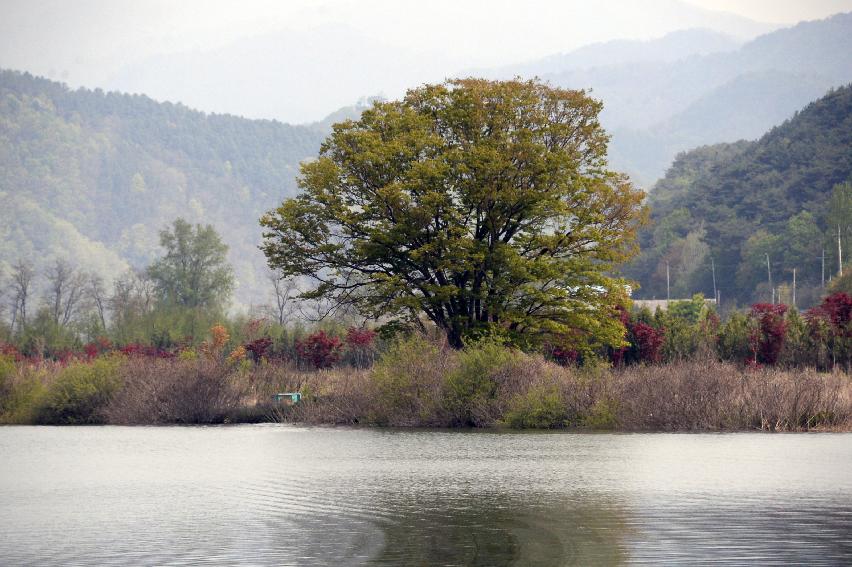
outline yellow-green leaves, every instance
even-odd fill
[[[492,81],[465,79],[413,89],[402,101],[376,104],[359,119],[336,125],[317,160],[303,165],[300,185],[305,193],[263,217],[265,252],[270,264],[287,275],[313,277],[323,284],[315,294],[378,316],[427,318],[447,332],[451,345],[461,346],[466,336],[477,336],[493,331],[520,344],[560,341],[579,349],[584,344],[621,344],[623,330],[613,315],[613,306],[623,299],[622,282],[607,276],[614,264],[632,254],[634,231],[643,218],[642,197],[623,176],[606,170],[607,136],[597,120],[602,105],[581,91],[557,89],[536,81]]]

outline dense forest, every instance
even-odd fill
[[[669,270],[671,297],[688,297],[700,291],[712,298],[714,283],[724,300],[741,304],[779,299],[792,304],[792,284],[795,269],[799,306],[816,303],[824,282],[838,274],[838,227],[845,259],[852,244],[852,142],[852,85],[834,90],[758,140],[702,147],[678,156],[664,178],[655,185],[649,197],[653,223],[641,235],[642,254],[626,271],[642,285],[640,297],[666,298],[666,266]]]
[[[243,303],[262,300],[266,292],[265,263],[256,248],[259,242],[258,217],[281,199],[296,192],[295,175],[299,162],[315,155],[330,126],[326,123],[302,126],[197,112],[179,104],[159,103],[147,97],[81,89],[72,91],[62,84],[12,71],[0,71],[0,240],[0,272],[8,273],[19,257],[30,260],[40,271],[58,258],[72,259],[77,266],[113,279],[131,267],[138,268],[148,265],[158,252],[158,232],[176,216],[214,225],[230,248],[229,259],[238,275],[236,300]]]

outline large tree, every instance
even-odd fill
[[[375,104],[357,120],[337,124],[321,148],[319,159],[303,164],[299,183],[304,192],[263,217],[264,250],[270,266],[286,276],[309,276],[319,283],[302,297],[329,300],[336,306],[352,306],[374,317],[408,318],[419,322],[424,315],[447,333],[450,344],[459,348],[469,336],[498,332],[518,342],[548,340],[576,346],[620,343],[624,332],[612,309],[624,299],[624,282],[607,275],[613,265],[632,254],[635,229],[643,216],[641,192],[634,189],[625,176],[609,171],[606,159],[608,137],[597,120],[602,104],[581,91],[559,89],[537,82],[464,79],[410,90],[402,101]]]
[[[194,225],[179,217],[173,223],[171,230],[167,229],[160,232],[160,242],[166,252],[165,256],[154,262],[148,269],[148,275],[154,284],[160,299],[167,304],[190,308],[221,308],[229,298],[234,286],[234,281],[232,269],[226,258],[228,247],[222,241],[219,235],[211,225]]]

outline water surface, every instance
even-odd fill
[[[0,427],[0,565],[214,564],[291,565],[542,565],[731,563],[835,565],[852,564],[852,434],[602,434],[409,431],[260,425],[220,427]]]

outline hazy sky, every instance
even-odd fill
[[[304,34],[317,27],[340,26],[379,45],[416,53],[447,68],[448,74],[463,69],[513,63],[565,51],[593,42],[619,38],[654,38],[676,29],[718,24],[717,29],[745,30],[743,36],[768,30],[768,25],[757,31],[737,16],[777,26],[852,10],[851,0],[417,0],[0,0],[0,67],[20,69],[68,82],[73,86],[105,86],[131,64],[148,60],[151,56],[191,51],[206,52],[227,46],[240,39],[277,32]],[[350,36],[341,33],[341,45],[324,46],[346,51]],[[729,14],[714,14],[706,10],[723,11]]]

